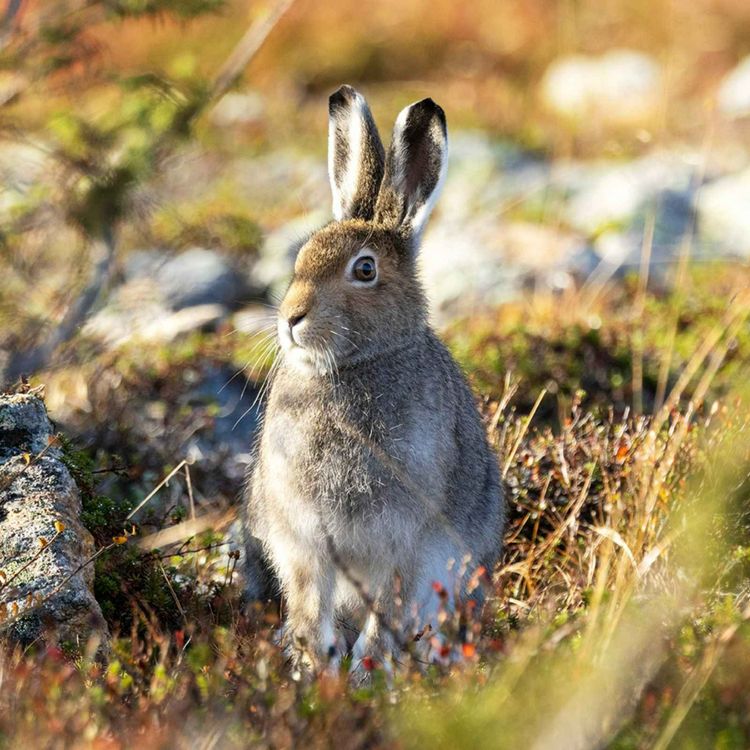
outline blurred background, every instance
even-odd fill
[[[130,510],[149,499],[135,517],[140,537],[236,506],[262,409],[262,392],[275,351],[268,333],[291,270],[295,241],[332,218],[326,164],[328,95],[347,82],[367,96],[385,142],[400,108],[429,95],[446,110],[451,153],[447,181],[425,236],[420,262],[436,325],[467,372],[502,464],[511,510],[504,557],[494,576],[495,598],[474,630],[454,617],[464,670],[429,672],[424,683],[448,688],[448,702],[437,723],[429,703],[401,717],[413,747],[457,747],[471,732],[492,748],[500,731],[523,747],[600,747],[618,726],[619,747],[747,748],[750,736],[747,645],[750,641],[750,524],[747,499],[748,421],[739,405],[750,364],[750,4],[745,0],[305,0],[0,0],[0,382],[5,390],[41,393],[62,438],[63,456],[81,491],[84,523],[97,542],[95,589],[119,660],[106,671],[107,702],[101,700],[98,665],[84,662],[69,704],[56,702],[72,671],[32,683],[33,668],[13,672],[14,691],[43,698],[0,711],[0,737],[38,737],[38,706],[47,705],[50,745],[58,748],[63,724],[72,747],[86,733],[111,748],[165,719],[151,747],[193,746],[191,737],[208,736],[201,707],[220,705],[220,718],[238,711],[237,747],[251,728],[270,747],[306,746],[339,733],[345,747],[393,746],[383,718],[392,709],[390,691],[346,692],[346,680],[304,687],[289,680],[268,619],[263,637],[238,614],[233,534],[197,538],[198,549],[155,557],[128,543]],[[587,726],[588,740],[569,745],[571,716]],[[486,684],[493,669],[496,691],[462,702]]]

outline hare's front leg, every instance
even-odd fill
[[[394,571],[376,588],[376,594],[367,608],[367,613],[362,630],[352,649],[352,672],[360,672],[363,668],[363,660],[366,656],[390,670],[393,659],[398,659],[398,654],[402,646],[401,639],[403,628],[403,597],[405,593],[398,575]]]
[[[314,670],[326,664],[335,666],[339,660],[341,651],[338,644],[334,624],[333,591],[335,572],[329,561],[313,556],[296,555],[287,553],[278,568],[287,608],[285,643],[298,666]]]

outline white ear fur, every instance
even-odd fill
[[[383,172],[384,152],[370,110],[363,96],[349,86],[343,86],[329,98],[328,168],[333,200],[333,214],[336,221],[355,217],[370,218]]]
[[[434,181],[425,180],[417,191],[409,190],[406,177],[407,161],[410,157],[409,147],[405,140],[405,131],[413,109],[422,103],[418,102],[407,107],[400,112],[395,124],[393,135],[394,153],[400,156],[396,161],[396,172],[394,182],[406,195],[406,202],[404,224],[408,224],[408,228],[414,241],[418,243],[428,220],[441,193],[447,173],[449,152],[447,134],[443,120],[433,120],[429,125],[431,145],[434,150],[432,157],[437,167],[437,177]]]
[[[349,109],[344,122],[337,122],[333,116],[329,121],[328,162],[328,169],[333,199],[333,215],[336,220],[344,219],[355,198],[361,167],[361,153],[365,127],[363,112],[364,100],[359,94]],[[336,164],[337,152],[337,139],[342,128],[346,133],[347,151],[341,166]],[[337,175],[337,166],[340,170]]]
[[[448,158],[448,145],[445,113],[432,99],[424,99],[402,110],[395,123],[391,144],[386,159],[385,173],[382,181],[375,212],[375,220],[400,231],[411,240],[415,251],[446,177]]]

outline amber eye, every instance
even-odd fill
[[[373,282],[377,276],[377,271],[375,259],[369,256],[364,256],[357,259],[353,267],[353,275],[356,280],[362,282]]]

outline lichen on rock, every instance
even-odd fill
[[[52,428],[42,401],[32,394],[0,395],[0,572],[0,636],[25,644],[41,640],[82,648],[92,635],[105,643],[108,637],[107,628],[93,593],[93,565],[84,565],[94,552],[94,539],[80,522],[81,501],[79,492],[54,442]]]

